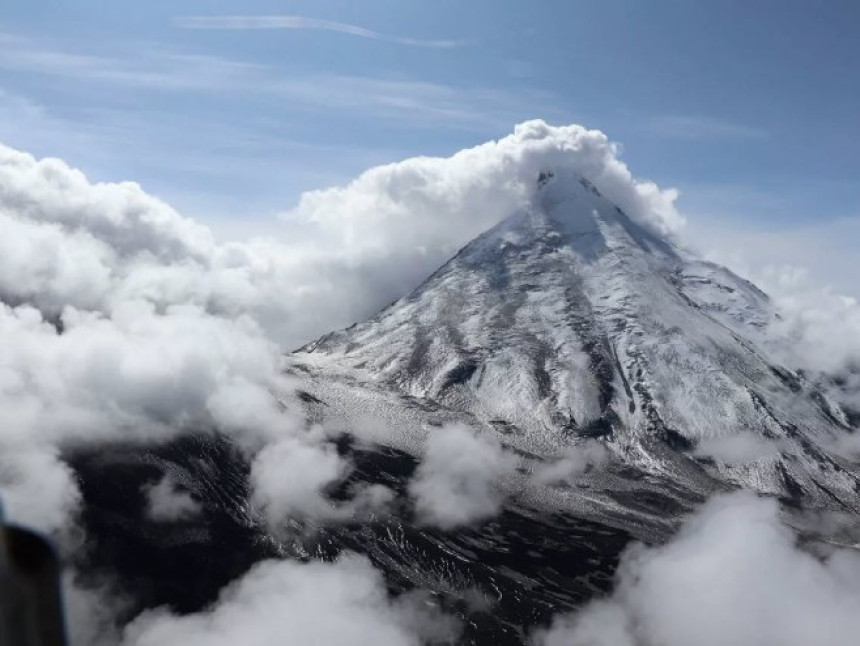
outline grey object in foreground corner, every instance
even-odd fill
[[[60,567],[54,550],[46,539],[31,531],[18,527],[6,525],[0,515],[0,646],[64,646],[66,642],[60,590]]]

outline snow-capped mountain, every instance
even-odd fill
[[[416,289],[366,322],[326,335],[291,356],[294,372],[304,374],[307,390],[320,415],[338,415],[350,421],[368,414],[409,436],[419,437],[440,420],[457,418],[501,436],[506,444],[538,459],[554,456],[568,446],[596,437],[611,450],[618,470],[633,469],[643,481],[657,478],[664,492],[673,488],[704,494],[727,485],[740,485],[805,505],[857,509],[858,476],[828,448],[854,429],[843,411],[800,374],[781,364],[778,340],[769,328],[779,315],[763,291],[723,267],[701,260],[633,221],[583,178],[557,168],[540,173],[530,205],[471,242]],[[760,448],[736,458],[705,448],[738,442],[740,437]]]

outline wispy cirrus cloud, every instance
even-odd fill
[[[60,77],[67,81],[109,84],[144,89],[179,90],[221,89],[226,86],[240,82],[251,74],[260,73],[265,66],[230,60],[216,56],[183,53],[150,43],[146,48],[127,48],[108,55],[74,51],[27,37],[0,32],[0,69],[37,75]]]
[[[175,18],[175,26],[185,29],[216,30],[315,30],[335,32],[352,36],[410,46],[433,48],[454,48],[462,45],[463,41],[420,39],[385,34],[359,26],[351,24],[292,15],[233,15],[231,16],[188,16]]]
[[[389,131],[426,130],[475,133],[489,138],[537,112],[562,120],[558,97],[542,91],[441,83],[381,70],[365,75],[301,68],[285,63],[232,58],[149,41],[93,44],[0,32],[0,140],[42,154],[74,158],[99,178],[137,178],[190,213],[226,216],[236,212],[269,212],[279,209],[287,196],[311,187],[339,184],[366,167],[408,155],[397,139],[383,142],[372,135],[350,138],[349,134],[366,128]],[[321,142],[308,133],[308,125],[328,123],[330,132]],[[251,223],[243,218],[244,238]],[[268,232],[268,220],[258,222]]]
[[[465,87],[400,77],[321,73],[297,73],[272,65],[234,60],[214,55],[189,53],[154,43],[142,43],[137,47],[125,47],[107,54],[76,51],[30,38],[0,33],[0,70],[23,72],[39,77],[55,77],[73,83],[73,92],[83,92],[98,88],[125,87],[139,91],[155,91],[182,94],[193,92],[227,92],[234,97],[253,96],[287,104],[296,111],[316,110],[383,117],[424,127],[480,128],[484,131],[497,131],[534,113],[536,105],[551,116],[555,97],[541,91],[515,92],[488,87]]]
[[[646,129],[652,134],[669,138],[698,140],[711,139],[761,139],[768,136],[767,131],[758,127],[742,124],[702,115],[663,115],[651,119],[646,125]]]

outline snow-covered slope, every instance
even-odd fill
[[[471,242],[416,290],[367,321],[327,335],[292,355],[293,366],[309,374],[324,392],[338,384],[411,398],[502,434],[507,444],[539,456],[550,456],[570,444],[597,437],[611,448],[618,462],[704,492],[718,483],[737,484],[814,505],[858,507],[856,475],[827,449],[851,430],[844,413],[808,382],[774,358],[768,327],[777,315],[764,292],[724,268],[697,259],[635,223],[584,179],[558,169],[540,173],[531,205]],[[705,448],[735,442],[753,437],[760,450],[729,459],[718,449],[712,458],[701,455]]]

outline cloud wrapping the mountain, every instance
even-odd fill
[[[846,381],[846,388],[836,395],[860,410],[860,303],[858,299],[856,240],[860,230],[860,218],[856,217],[827,222],[816,222],[800,228],[791,227],[775,230],[771,227],[764,230],[736,221],[701,216],[692,221],[685,235],[711,260],[727,266],[750,280],[770,296],[781,317],[768,331],[774,337],[789,341],[771,349],[780,353],[786,365],[811,371],[824,371],[837,374]]]
[[[763,281],[774,297],[783,317],[774,331],[792,341],[793,361],[810,369],[838,373],[851,365],[860,367],[860,304],[855,297],[842,295],[831,289],[812,283],[804,270],[796,267],[772,268],[767,272]]]
[[[665,646],[722,646],[726,644],[755,644],[759,646],[838,646],[853,642],[860,629],[860,556],[855,550],[837,549],[822,561],[796,547],[794,534],[780,522],[777,503],[745,492],[714,498],[688,520],[677,535],[665,546],[649,548],[642,546],[627,550],[617,574],[616,588],[609,598],[591,603],[578,613],[557,618],[548,631],[536,635],[535,643],[544,646],[634,646],[658,644]]]
[[[308,427],[283,375],[279,352],[361,318],[409,290],[471,238],[527,204],[539,172],[548,168],[579,172],[642,225],[665,236],[675,236],[684,222],[674,206],[675,192],[633,178],[604,134],[577,126],[552,127],[538,120],[518,125],[512,135],[442,158],[415,158],[369,170],[344,187],[308,192],[284,218],[289,239],[217,243],[208,228],[183,217],[133,183],[98,184],[56,159],[40,159],[0,146],[0,415],[0,489],[9,518],[50,532],[66,529],[81,501],[73,475],[59,457],[66,447],[116,440],[161,441],[191,430],[218,430],[229,435],[252,456],[252,501],[271,527],[291,513],[338,518],[364,505],[384,504],[388,494],[377,489],[358,493],[353,505],[334,507],[324,497],[325,488],[349,470],[322,434]],[[853,554],[838,553],[822,565],[796,550],[770,504],[740,497],[711,504],[667,547],[630,553],[614,596],[572,619],[561,619],[544,637],[547,643],[762,643],[845,643],[857,634],[858,568]],[[126,644],[267,643],[285,633],[295,642],[348,643],[415,644],[417,629],[403,618],[421,616],[414,604],[399,605],[386,596],[378,574],[364,561],[347,559],[336,564],[266,563],[232,587],[212,610],[181,619],[161,610],[141,617],[127,633]],[[410,488],[420,519],[449,529],[497,514],[503,498],[494,483],[515,471],[518,461],[495,440],[455,427],[432,430],[424,459]],[[786,315],[784,332],[796,340],[797,356],[821,369],[843,369],[852,356],[860,360],[860,311],[856,303],[825,293],[819,298],[779,298]],[[555,481],[588,466],[574,454],[545,476]],[[833,626],[824,636],[812,633],[812,619]]]
[[[516,471],[519,461],[516,455],[504,449],[496,437],[480,434],[459,423],[431,430],[426,446],[426,452],[416,473],[409,485],[409,493],[414,498],[416,513],[423,522],[446,529],[450,529],[488,519],[500,511],[504,495],[496,481]]]
[[[417,157],[367,170],[345,186],[304,193],[296,207],[284,216],[287,222],[310,226],[315,238],[323,241],[344,265],[359,273],[375,290],[365,293],[365,301],[381,305],[407,292],[472,238],[528,204],[541,170],[565,170],[583,175],[639,223],[663,235],[677,234],[684,222],[674,205],[677,194],[674,190],[661,190],[653,183],[635,179],[618,156],[619,149],[602,132],[575,125],[554,127],[536,119],[518,125],[510,136],[458,152],[449,158]]]
[[[327,487],[346,478],[352,468],[350,462],[338,454],[334,445],[326,442],[322,429],[316,428],[302,437],[292,437],[268,444],[255,457],[250,471],[251,502],[257,513],[267,524],[272,533],[280,533],[287,518],[296,518],[336,522],[363,518],[372,513],[383,513],[394,498],[393,491],[382,485],[357,486],[351,491],[349,500],[335,502],[326,496]]]
[[[860,303],[855,297],[843,295],[831,287],[818,285],[810,279],[807,270],[796,266],[771,266],[756,277],[758,284],[770,294],[781,317],[766,330],[769,334],[768,347],[781,357],[785,365],[806,370],[811,379],[836,402],[856,412],[860,411]],[[846,449],[857,442],[848,437],[841,439],[837,450]]]
[[[298,301],[315,269],[309,266],[293,272],[289,249],[265,242],[216,245],[208,228],[183,217],[133,184],[92,184],[80,172],[55,159],[40,159],[0,146],[0,300],[0,332],[5,340],[0,350],[0,484],[8,518],[50,531],[66,528],[81,501],[72,475],[58,457],[60,450],[78,444],[112,440],[161,441],[186,431],[217,430],[228,433],[252,454],[268,443],[298,436],[311,450],[307,471],[326,472],[327,452],[302,435],[304,421],[276,401],[291,390],[281,375],[279,325],[301,310]],[[293,486],[317,500],[319,492],[296,481]],[[296,500],[297,493],[282,487],[282,494]]]
[[[160,440],[192,428],[219,428],[255,449],[296,432],[299,423],[277,406],[271,393],[289,391],[280,376],[277,347],[290,347],[366,315],[405,292],[470,238],[524,205],[541,169],[564,167],[584,174],[644,224],[667,233],[682,221],[673,206],[674,193],[634,180],[605,135],[576,126],[553,127],[537,120],[519,125],[512,135],[444,158],[416,158],[369,170],[346,187],[307,193],[289,216],[302,225],[300,238],[286,242],[265,239],[217,244],[208,228],[183,216],[133,183],[94,183],[59,159],[41,159],[0,145],[0,301],[0,327],[5,341],[0,352],[0,439],[5,455],[0,479],[10,515],[51,530],[66,524],[78,500],[64,467],[56,460],[58,446],[111,439]],[[28,466],[35,460],[56,467],[43,495],[44,506],[27,508]],[[317,448],[320,472],[333,474],[325,448]]]
[[[300,234],[284,242],[267,239],[217,244],[207,227],[183,217],[133,183],[93,183],[58,159],[41,159],[0,146],[0,230],[0,295],[7,303],[29,302],[54,315],[67,306],[107,312],[118,302],[142,299],[161,307],[177,303],[194,304],[218,316],[250,315],[263,327],[269,337],[289,347],[365,316],[406,292],[474,236],[526,204],[541,169],[562,168],[581,173],[642,224],[665,234],[676,232],[683,221],[674,206],[676,193],[635,179],[617,155],[618,149],[603,133],[578,126],[552,127],[539,120],[519,124],[512,135],[442,158],[418,157],[368,170],[345,187],[308,192],[287,216],[286,231]]]

